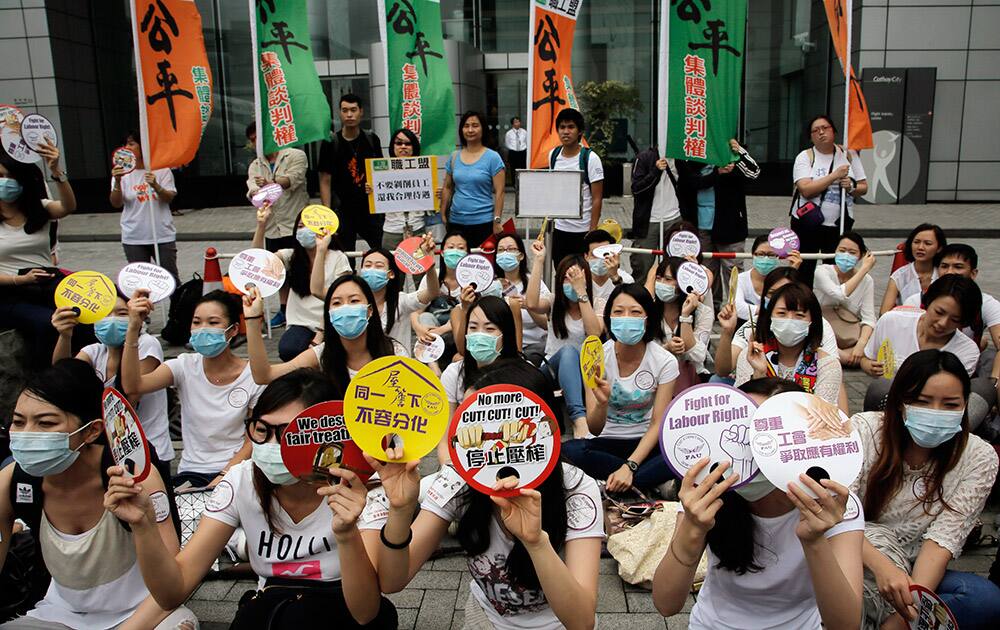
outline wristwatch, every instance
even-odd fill
[[[497,224],[501,224],[502,220],[502,217],[500,216],[495,216],[493,220],[493,222]]]
[[[583,293],[578,295],[577,303],[581,303],[589,301],[589,295],[586,293]]]
[[[629,459],[630,460],[626,460],[626,464],[629,469],[632,473],[634,473],[638,470],[639,466],[639,464]]]
[[[52,180],[59,183],[64,183],[68,181],[68,176],[66,173],[62,173],[59,175],[54,175],[52,176]]]

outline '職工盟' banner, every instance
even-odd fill
[[[257,75],[255,86],[255,105],[258,130],[257,139],[257,152],[259,156],[276,152],[280,149],[299,146],[313,141],[330,139],[331,121],[330,107],[316,72],[310,41],[306,0],[249,0],[252,48]]]
[[[746,16],[746,0],[661,0],[660,72],[658,89],[660,106],[660,147],[666,157],[723,165],[735,160],[728,141],[736,137],[739,124]]]
[[[201,19],[194,0],[132,0],[131,13],[136,61],[141,140],[144,166],[149,169],[180,167],[192,162],[198,150],[202,134],[212,113],[212,79],[204,44]]]
[[[455,148],[455,103],[451,77],[444,51],[439,0],[378,0],[381,39],[385,49],[388,109],[391,129],[406,128],[418,135],[423,155],[449,154]]]
[[[567,108],[580,109],[576,99],[572,78],[572,53],[576,21],[583,4],[583,0],[530,0],[530,43],[528,96],[527,101],[528,139],[528,168],[548,168],[550,151],[559,144],[555,123],[555,118],[561,110]]]

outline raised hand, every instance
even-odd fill
[[[244,319],[246,319],[262,317],[264,309],[264,302],[258,287],[249,287],[249,293],[242,296]]]
[[[796,534],[802,542],[816,542],[830,529],[842,521],[846,509],[848,491],[845,486],[828,479],[818,483],[806,474],[799,474],[799,482],[818,496],[815,500],[795,482],[790,482],[787,487],[786,495],[800,512],[800,520],[796,527]]]
[[[722,506],[721,495],[741,478],[736,472],[723,480],[723,475],[729,467],[729,462],[722,462],[697,485],[694,480],[711,461],[707,458],[703,458],[694,464],[683,477],[679,493],[679,497],[684,509],[684,521],[704,535],[714,527],[716,515]]]
[[[60,336],[67,337],[71,336],[75,327],[79,322],[78,318],[80,314],[72,307],[60,307],[54,311],[51,321],[53,326]]]
[[[365,455],[365,459],[378,474],[390,506],[394,508],[415,508],[417,503],[420,490],[420,476],[417,468],[419,461],[404,462],[392,461],[402,456],[401,448],[386,449],[390,460],[385,463]]]
[[[537,490],[520,489],[518,495],[510,498],[491,496],[492,501],[499,507],[501,519],[505,528],[522,542],[525,546],[530,547],[542,541],[544,534],[541,525],[541,495]],[[495,490],[513,489],[518,485],[518,479],[511,477],[496,481]]]
[[[130,327],[134,326],[141,326],[145,321],[149,314],[154,311],[154,306],[152,302],[149,298],[149,291],[146,289],[137,289],[128,303]]]
[[[155,523],[155,512],[150,498],[142,486],[135,483],[133,478],[126,476],[124,468],[117,466],[108,467],[107,473],[109,478],[103,504],[105,509],[112,513],[115,517],[134,527],[146,520],[150,525]]]
[[[367,489],[355,473],[346,469],[330,467],[327,472],[332,476],[340,479],[340,484],[320,486],[317,490],[317,494],[324,497],[333,514],[332,529],[335,535],[340,536],[348,533],[356,527],[357,521],[365,507],[367,499]]]

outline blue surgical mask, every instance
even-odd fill
[[[765,256],[753,256],[753,266],[756,271],[764,277],[778,266],[778,259],[773,257]]]
[[[369,286],[375,293],[385,287],[388,282],[388,274],[386,270],[374,268],[365,268],[360,271],[359,275]]]
[[[673,302],[677,296],[676,286],[662,282],[655,282],[655,292],[658,299],[663,302]]]
[[[453,269],[456,267],[460,260],[466,256],[466,251],[455,249],[449,249],[443,251],[442,255],[446,266]]]
[[[808,337],[811,322],[799,319],[785,318],[772,318],[770,325],[770,330],[780,344],[786,347],[793,347],[803,342]]]
[[[854,269],[858,261],[857,257],[849,253],[843,252],[837,252],[835,256],[835,264],[842,273],[847,273]]]
[[[359,337],[366,331],[368,323],[368,306],[365,304],[349,304],[329,309],[329,318],[332,325],[338,334],[342,337],[348,339],[355,339]]]
[[[223,329],[210,327],[205,327],[192,330],[190,338],[191,345],[195,351],[207,358],[212,358],[217,356],[223,352],[228,346],[229,342],[225,335],[227,329]]]
[[[280,445],[276,442],[261,444],[253,443],[251,458],[254,464],[273,485],[286,486],[296,483],[297,479],[288,470],[281,458]]]
[[[635,345],[641,341],[645,332],[646,319],[639,317],[610,317],[611,331],[615,339],[627,345]]]
[[[308,228],[302,227],[297,230],[295,234],[296,239],[303,248],[310,249],[315,248],[317,239],[316,238],[316,234]]]
[[[595,259],[588,262],[590,267],[592,275],[602,276],[606,275],[608,271],[607,265],[603,259]]]
[[[111,347],[123,347],[129,322],[127,317],[122,317],[110,316],[98,321],[94,325],[94,331],[97,338],[102,344]]]
[[[20,197],[23,191],[23,187],[16,179],[5,177],[0,177],[0,200],[7,202],[14,202]]]
[[[756,475],[752,478],[750,482],[740,487],[735,489],[736,493],[749,502],[757,501],[775,490],[775,486],[766,478],[762,472],[758,471]]]
[[[10,448],[13,458],[28,475],[35,477],[43,477],[62,473],[72,465],[80,455],[79,450],[69,449],[69,438],[88,427],[90,423],[71,433],[61,432],[36,432],[10,431]]]
[[[567,282],[568,283],[564,283],[562,289],[565,296],[569,301],[574,303],[579,301],[579,297],[576,291],[571,284]]]
[[[942,444],[961,432],[962,428],[961,424],[966,410],[941,410],[904,404],[904,424],[909,432],[911,437],[916,444],[924,448],[934,448]]]
[[[513,271],[519,267],[520,261],[518,255],[512,252],[502,252],[496,255],[496,261],[498,266],[504,271],[508,272]]]
[[[492,363],[498,356],[500,351],[497,346],[502,336],[496,336],[483,332],[473,332],[467,334],[465,342],[467,351],[478,364],[483,365]]]
[[[482,291],[480,295],[484,297],[491,296],[501,298],[503,295],[502,290],[501,283],[497,281],[493,281],[487,288]]]

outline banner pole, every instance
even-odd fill
[[[262,116],[261,109],[260,79],[258,75],[260,70],[258,56],[258,41],[256,0],[248,0],[250,24],[251,47],[251,65],[254,94],[254,111],[256,130],[256,137],[255,148],[257,159],[266,164],[263,151],[263,127],[261,121]]]
[[[845,85],[844,101],[843,133],[842,137],[845,151],[845,158],[850,166],[849,152],[850,148],[850,132],[849,121],[852,66],[851,58],[852,48],[852,0],[846,0],[846,32],[844,74]],[[845,231],[846,213],[846,191],[841,187],[840,194],[840,234],[843,235]]]

